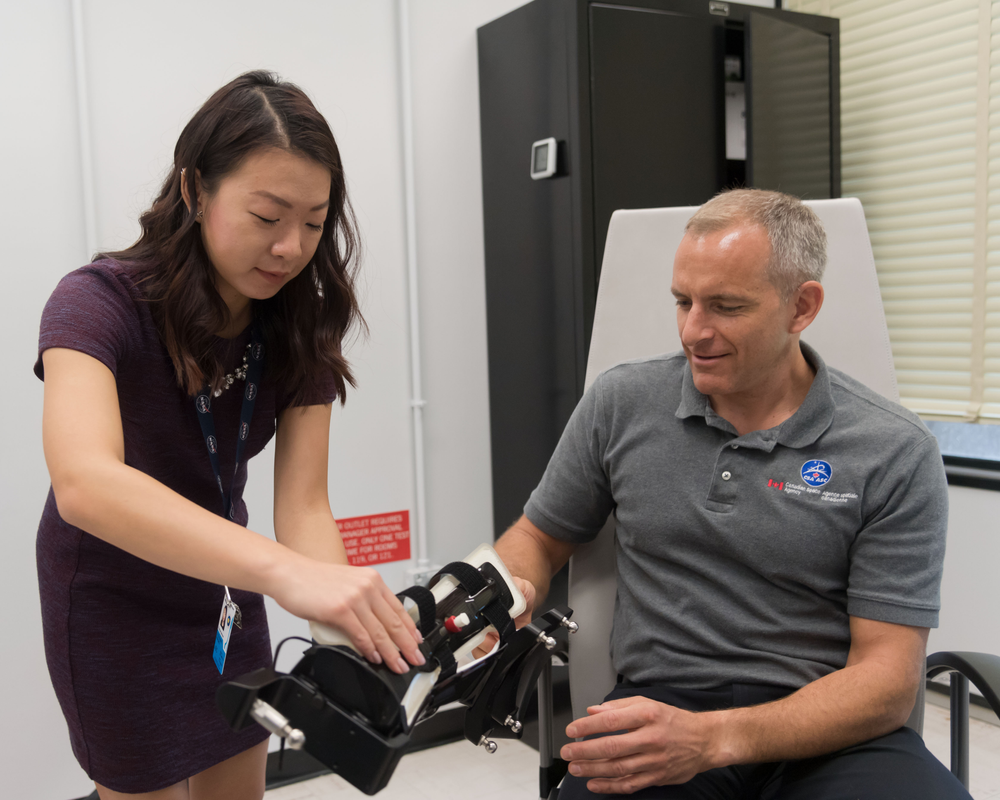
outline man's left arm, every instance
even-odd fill
[[[783,699],[753,707],[693,713],[645,698],[624,698],[588,708],[588,717],[573,721],[566,731],[572,738],[625,730],[629,733],[568,744],[562,750],[562,757],[571,762],[570,773],[590,778],[587,788],[596,793],[631,793],[647,786],[681,783],[706,770],[727,765],[807,758],[824,754],[885,734],[902,726],[912,710],[922,675],[928,630],[853,617],[850,621],[852,642],[846,667],[811,683]]]

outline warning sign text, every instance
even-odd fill
[[[347,553],[349,563],[353,566],[370,566],[384,563],[410,559],[410,535],[408,510],[384,514],[350,518],[337,521]]]

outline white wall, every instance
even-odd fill
[[[32,4],[0,3],[0,74],[10,77],[0,115],[3,190],[0,194],[0,230],[6,243],[2,272],[6,282],[0,297],[0,339],[3,343],[4,390],[0,394],[0,418],[7,420],[0,449],[0,519],[3,527],[4,551],[0,569],[0,639],[4,651],[0,671],[9,723],[0,736],[0,763],[4,768],[4,783],[11,796],[65,798],[83,795],[87,784],[70,754],[65,727],[49,683],[44,661],[34,564],[34,534],[49,485],[41,447],[41,385],[30,372],[36,356],[38,323],[42,306],[60,276],[83,261],[84,254],[72,65],[72,40],[67,3],[41,2]]]
[[[413,61],[414,138],[422,349],[424,354],[425,424],[427,447],[428,522],[432,562],[440,564],[453,559],[469,540],[491,541],[492,520],[485,295],[476,28],[523,4],[525,0],[420,0],[411,3],[411,34]]]

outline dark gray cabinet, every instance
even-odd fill
[[[478,37],[494,511],[497,535],[516,518],[540,477],[582,390],[601,259],[610,216],[617,209],[701,204],[724,187],[742,185],[779,189],[814,199],[840,195],[838,24],[834,19],[711,0],[629,0],[621,3],[586,0],[536,0],[478,29]],[[558,169],[553,177],[535,181],[530,176],[532,143],[552,136],[558,141]],[[745,137],[734,146],[734,110],[745,105]]]

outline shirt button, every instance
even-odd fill
[[[739,445],[737,444],[731,444],[730,447],[734,450],[738,449]]]
[[[724,471],[721,476],[723,480],[727,481],[731,479],[732,476],[730,471]]]

